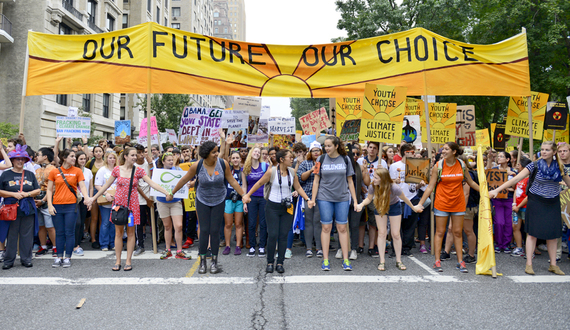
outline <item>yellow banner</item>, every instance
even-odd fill
[[[337,43],[305,46],[286,46],[243,42],[212,37],[169,28],[153,22],[149,22],[129,28],[95,35],[63,35],[28,32],[29,64],[26,95],[102,93],[161,93],[329,98],[362,95],[365,83],[408,87],[408,95],[530,95],[528,54],[526,34],[522,33],[500,42],[489,45],[469,44],[449,39],[422,28],[371,38]]]
[[[443,144],[450,141],[455,142],[457,104],[453,103],[428,103],[428,108],[430,124],[431,143]],[[427,133],[426,120],[421,120],[422,128],[422,142],[427,143]]]
[[[401,143],[402,135],[402,124],[404,116],[406,96],[406,88],[402,87],[384,86],[380,85],[366,84],[361,125],[359,139],[361,140],[383,142],[397,144]]]
[[[508,135],[517,136],[525,138],[529,138],[528,105],[528,101],[527,97],[510,97],[505,132]],[[545,113],[549,95],[544,93],[532,92],[532,99],[533,135],[533,139],[542,140]]]
[[[491,143],[488,129],[482,129],[480,130],[476,130],[476,142],[477,146],[481,146],[484,148],[491,146]]]
[[[336,127],[337,135],[339,135],[346,120],[360,119],[362,117],[363,105],[363,97],[344,97],[340,98],[336,98]]]

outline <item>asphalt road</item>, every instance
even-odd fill
[[[496,255],[498,272],[504,275],[495,279],[489,276],[475,275],[475,264],[468,265],[469,274],[461,274],[455,267],[456,261],[443,261],[444,272],[435,274],[431,269],[434,257],[413,251],[414,257],[402,257],[408,270],[402,272],[396,268],[394,259],[386,259],[387,271],[377,271],[378,260],[362,254],[353,263],[353,272],[343,272],[340,260],[331,259],[331,272],[320,271],[321,259],[304,257],[304,248],[293,247],[293,258],[285,261],[285,274],[266,274],[264,258],[231,255],[218,257],[223,273],[201,275],[197,273],[197,244],[187,251],[194,256],[192,260],[161,260],[150,251],[133,260],[133,272],[113,272],[114,254],[86,250],[86,257],[73,257],[71,269],[53,268],[51,256],[34,259],[34,268],[21,267],[18,259],[13,269],[0,271],[0,289],[4,297],[0,317],[4,329],[55,329],[59,328],[88,329],[182,328],[205,329],[340,329],[353,328],[368,329],[457,328],[484,329],[526,329],[530,328],[569,329],[570,303],[570,276],[559,276],[549,273],[546,253],[536,257],[534,263],[535,277],[524,274],[524,258],[501,254]],[[570,262],[565,253],[559,267],[570,275]],[[75,309],[83,298],[85,302],[80,309]]]

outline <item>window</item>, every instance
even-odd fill
[[[67,95],[65,94],[59,94],[61,95],[56,95],[56,103],[62,105],[67,106]]]
[[[180,29],[180,23],[172,23],[172,26],[171,27],[175,29]]]
[[[181,16],[181,12],[180,7],[172,7],[172,15],[173,17],[177,17]]]
[[[122,23],[122,27],[123,29],[128,28],[128,14],[123,14]]]
[[[214,34],[215,32],[217,35],[218,31],[218,29],[217,26],[214,30]]]
[[[217,17],[215,18],[219,17],[219,12],[214,12],[214,17]]]
[[[115,27],[115,18],[109,14],[107,14],[107,24],[106,26],[108,31],[114,31]]]
[[[126,107],[122,106],[120,108],[120,120],[125,120],[125,108]]]
[[[109,118],[109,110],[110,98],[110,94],[103,94],[103,117],[108,118]]]
[[[156,20],[159,25],[160,23],[160,7],[157,6],[156,13]]]
[[[168,26],[168,20],[166,17],[164,20],[164,26]]]
[[[151,12],[151,0],[147,0],[147,11],[150,12]]]
[[[164,3],[166,9],[168,9],[168,0],[165,0]]]
[[[129,0],[123,0],[123,4],[124,3],[128,4],[129,2]]]
[[[60,23],[59,26],[59,34],[62,35],[71,35],[72,33],[72,29],[70,27],[63,23]]]
[[[90,107],[91,99],[91,94],[83,94],[82,105],[84,113],[85,112],[89,112],[91,111]]]
[[[227,34],[228,33],[228,29],[226,26],[224,29],[224,33]]]
[[[96,12],[97,2],[94,1],[96,0],[88,0],[87,7],[87,11],[88,21],[92,22],[90,23],[95,23],[96,16]]]

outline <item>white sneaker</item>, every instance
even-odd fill
[[[73,254],[74,254],[78,256],[84,256],[84,250],[80,247],[78,247],[74,252],[73,250]]]
[[[351,260],[356,260],[357,258],[357,254],[356,250],[351,250],[349,258]]]
[[[286,259],[291,259],[292,257],[292,251],[290,249],[286,249],[285,258]]]
[[[539,246],[538,244],[538,249],[541,251],[546,252],[548,251],[547,248],[546,244],[540,244]]]
[[[62,264],[62,262],[60,258],[55,258],[53,263],[52,266],[53,268],[57,268],[61,266]]]
[[[64,259],[62,264],[63,268],[67,268],[71,267],[71,263],[69,258],[66,258]]]
[[[342,259],[342,249],[338,249],[335,256],[336,259]]]

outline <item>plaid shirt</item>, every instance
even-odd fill
[[[315,163],[316,162],[312,161],[305,160],[300,164],[298,169],[297,172],[298,179],[301,186],[310,199],[312,198],[312,191],[314,179],[314,175],[312,172],[309,177],[305,182],[301,178],[301,174],[307,171],[311,170]]]

